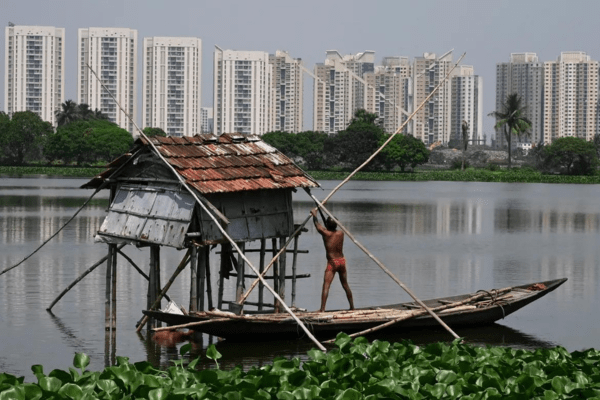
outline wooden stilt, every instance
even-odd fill
[[[274,277],[273,286],[273,290],[279,294],[279,259],[277,259],[273,265],[273,273]],[[274,258],[277,253],[278,248],[277,247],[277,239],[273,238],[271,243],[272,247],[272,252]],[[279,303],[275,298],[274,302],[275,306],[274,313],[278,313],[280,309]]]
[[[207,258],[208,247],[204,246],[198,249],[197,281],[197,298],[196,309],[200,311],[204,311],[205,304],[204,299],[207,262],[208,256]]]
[[[222,244],[221,249],[221,259],[219,271],[219,282],[217,300],[217,307],[220,311],[222,308],[223,299],[224,283],[224,274],[223,267],[228,260],[230,256],[228,251],[226,250],[226,246]]]
[[[285,291],[286,269],[286,253],[284,252],[280,258],[279,263],[279,289],[278,293],[282,300],[285,301]],[[280,248],[284,246],[286,241],[286,237],[279,238]]]
[[[197,275],[198,261],[198,250],[196,246],[192,246],[190,269],[190,292],[189,311],[198,311],[198,279]]]
[[[189,248],[173,274],[167,283],[164,288],[163,287],[157,295],[156,299],[153,304],[149,308],[149,310],[155,310],[160,308],[161,300],[164,295],[169,289],[176,278],[183,270],[186,266],[189,260],[191,254],[191,250]],[[145,316],[144,317],[138,326],[136,330],[139,333],[147,321],[152,318]]]
[[[238,254],[238,261],[237,259],[238,267],[236,285],[236,301],[239,301],[244,291],[244,280],[245,264],[241,254]],[[238,246],[243,252],[245,249],[245,243],[241,242]]]
[[[208,310],[212,310],[214,307],[213,308],[212,291],[211,275],[210,264],[210,250],[207,246],[206,251],[206,266],[205,270],[206,276],[206,290],[207,296]]]
[[[112,258],[110,244],[108,248],[109,250],[107,260],[106,276],[105,299],[105,330],[109,332],[111,325],[111,296],[112,270],[113,256]]]
[[[259,271],[262,276],[263,271],[264,271],[266,240],[261,238],[260,243],[260,250]],[[259,285],[258,298],[258,309],[259,311],[263,309],[264,297],[263,299],[264,293],[264,286],[261,281]]]
[[[291,300],[291,304],[293,308],[295,305],[296,290],[297,278],[297,262],[298,248],[299,236],[295,236],[294,239],[294,248],[292,266],[292,281]]]
[[[109,247],[112,259],[113,259],[112,264],[112,294],[111,298],[112,304],[112,310],[111,327],[113,331],[116,331],[117,311],[117,253],[116,244],[110,244]],[[114,342],[112,346],[115,346]]]

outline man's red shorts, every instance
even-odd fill
[[[344,272],[346,272],[346,262],[345,258],[341,258],[328,260],[327,267],[327,271],[333,271],[334,273],[339,272],[339,273]]]

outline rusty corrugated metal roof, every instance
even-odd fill
[[[222,193],[264,189],[274,189],[304,187],[317,187],[318,183],[293,163],[293,161],[273,147],[262,141],[257,136],[245,136],[238,134],[224,134],[218,137],[211,135],[197,135],[193,137],[155,137],[149,138],[160,153],[177,171],[186,181],[191,186],[203,194],[214,193]],[[135,143],[148,146],[148,142],[141,138]]]

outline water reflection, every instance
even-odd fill
[[[597,320],[600,219],[599,188],[593,185],[534,185],[445,182],[351,182],[334,197],[327,207],[350,231],[420,298],[426,299],[564,277],[570,278],[561,288],[503,321],[501,325],[458,331],[472,343],[531,348],[562,345],[571,351],[588,347],[600,348],[600,324]],[[84,351],[93,358],[90,368],[98,370],[114,362],[116,355],[128,356],[133,362],[145,359],[164,368],[180,357],[176,347],[160,347],[147,335],[136,335],[134,327],[146,305],[147,282],[122,256],[118,256],[117,336],[106,338],[104,328],[105,266],[101,266],[76,285],[53,309],[55,316],[44,311],[56,296],[79,275],[107,253],[106,247],[92,241],[106,214],[106,193],[100,193],[65,230],[22,266],[0,277],[0,371],[30,376],[30,366],[39,363],[50,369],[71,367],[73,352]],[[77,188],[86,180],[42,179],[0,179],[0,271],[17,263],[66,222],[91,193]],[[349,267],[349,281],[358,307],[409,301],[408,296],[348,240],[344,249]],[[194,341],[193,355],[202,354],[207,345],[216,342],[224,365],[262,366],[276,356],[302,356],[313,344],[301,341],[245,344],[218,342],[216,338],[200,335]],[[312,277],[298,281],[296,305],[313,310],[318,308],[325,259],[322,242],[311,223],[300,239],[300,248],[310,251],[298,257],[298,272]],[[453,339],[444,332],[426,331],[378,337],[388,340],[412,339],[415,343]],[[189,274],[182,273],[168,294],[186,308],[190,299]],[[173,248],[161,251],[162,281],[166,282],[183,256]],[[294,195],[295,223],[303,222],[313,204],[300,191]],[[122,250],[144,271],[148,271],[149,251],[128,246]],[[327,303],[331,309],[348,307],[346,297],[336,280]],[[233,286],[229,281],[224,288],[226,300],[234,296]],[[326,191],[316,196],[322,198],[338,182],[323,182]],[[216,248],[210,260],[214,272],[217,266]],[[216,272],[212,277],[213,294],[218,290]],[[250,253],[251,262],[258,263],[257,253]]]

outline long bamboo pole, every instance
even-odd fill
[[[370,258],[393,280],[408,294],[441,325],[456,338],[460,337],[446,324],[428,307],[420,300],[416,296],[405,284],[401,281],[378,259],[367,249],[324,207],[314,195],[313,196],[307,188],[306,190],[309,195],[321,209],[325,212],[352,241]]]
[[[85,271],[61,292],[50,305],[46,310],[51,311],[55,304],[68,292],[78,283],[82,280],[90,273],[105,262],[108,258],[108,254],[98,261]],[[125,246],[125,244],[121,244],[118,248],[119,249]]]
[[[117,252],[129,262],[140,275],[146,279],[146,281],[149,281],[149,276],[138,267],[137,265],[131,258],[118,248]],[[165,293],[164,297],[167,301],[171,301],[170,297],[166,294]],[[124,245],[120,246],[123,247]]]
[[[459,59],[450,70],[444,78],[432,91],[397,130],[381,145],[379,149],[362,164],[358,167],[342,182],[332,190],[329,194],[322,202],[324,205],[339,189],[339,188],[349,181],[352,176],[353,176],[371,161],[376,155],[380,153],[395,136],[400,133],[416,114],[429,100],[433,95],[450,76],[453,71],[466,55],[464,52]],[[295,236],[297,236],[312,217],[309,213],[309,216],[303,221],[289,238],[285,244],[265,268],[263,275],[267,273],[270,268],[281,254],[285,251],[287,247]],[[239,303],[240,305],[244,303],[255,286],[257,285],[260,278],[257,278],[244,295]]]
[[[427,310],[415,310],[415,312],[407,316],[403,316],[393,320],[384,323],[375,327],[371,328],[358,332],[348,335],[352,338],[374,332],[382,329],[402,321],[427,314]],[[486,292],[487,293],[481,293],[470,297],[464,300],[448,304],[431,309],[432,311],[436,312],[445,310],[451,308],[457,307],[479,299],[490,294]],[[513,290],[513,287],[509,287],[495,291],[498,294],[505,293]],[[336,339],[332,339],[322,342],[324,343],[333,343]]]

